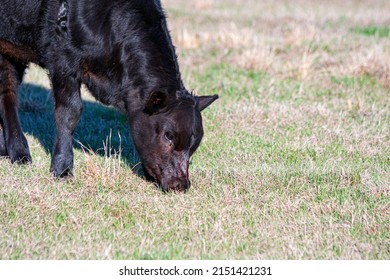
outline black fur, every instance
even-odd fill
[[[47,69],[52,85],[55,102],[55,119],[57,131],[52,158],[51,169],[55,176],[65,176],[72,173],[73,165],[72,136],[81,116],[82,106],[80,95],[80,84],[84,83],[96,99],[105,104],[115,106],[128,116],[134,142],[147,173],[165,189],[185,189],[189,187],[188,170],[188,158],[198,146],[203,135],[200,111],[213,102],[218,96],[196,97],[188,93],[182,82],[175,52],[167,27],[166,19],[159,0],[2,0],[0,8],[0,155],[8,155],[12,162],[30,162],[31,158],[26,140],[21,130],[17,112],[17,89],[22,79],[25,68],[32,61]],[[167,129],[177,139],[177,143],[164,139]]]

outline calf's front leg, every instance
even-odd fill
[[[0,156],[9,156],[12,163],[27,163],[31,162],[31,157],[27,141],[22,131],[20,124],[18,113],[18,98],[17,93],[18,87],[22,81],[25,66],[6,58],[0,54]]]
[[[57,75],[52,75],[52,83],[55,102],[55,114],[56,134],[50,170],[55,177],[63,177],[72,175],[73,167],[73,150],[72,143],[74,131],[80,119],[82,111],[82,102],[80,94],[80,82],[73,78],[61,77]]]

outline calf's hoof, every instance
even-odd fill
[[[72,173],[73,167],[73,160],[71,157],[70,159],[66,157],[59,155],[53,157],[50,170],[54,177],[61,178],[70,177],[68,176],[73,176],[73,171]]]
[[[19,141],[11,141],[11,142],[8,146],[8,155],[11,161],[11,163],[24,164],[28,164],[32,162],[32,160],[27,142],[27,141],[24,137]]]
[[[13,157],[11,157],[11,163],[16,164],[30,164],[32,161],[31,155],[29,154],[26,154],[22,155],[17,155]]]

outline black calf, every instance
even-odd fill
[[[55,176],[66,176],[72,173],[73,163],[72,136],[81,116],[82,104],[80,96],[80,84],[84,83],[96,99],[106,104],[115,106],[128,116],[133,139],[147,175],[154,180],[166,190],[186,190],[190,185],[188,170],[189,158],[198,147],[203,136],[203,130],[200,112],[214,101],[218,96],[197,97],[188,93],[182,82],[175,52],[167,27],[164,14],[159,0],[50,0],[3,0],[0,6],[0,155],[9,156],[12,162],[26,163],[31,161],[27,142],[21,130],[17,110],[17,89],[22,79],[27,63],[34,62],[48,69],[52,84],[55,102],[55,119],[57,131],[52,158],[51,170]]]

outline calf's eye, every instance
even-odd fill
[[[169,131],[165,133],[164,136],[166,141],[171,142],[172,142],[174,137],[172,132],[169,132]]]

